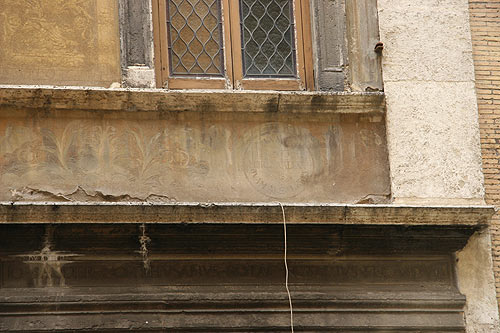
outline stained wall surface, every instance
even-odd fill
[[[219,112],[104,112],[69,110],[38,110],[3,108],[0,117],[0,200],[33,201],[120,201],[141,200],[171,202],[181,201],[198,202],[334,202],[354,203],[361,201],[372,195],[386,197],[390,194],[384,119],[383,115],[349,115],[325,114],[312,117],[308,114],[292,115]]]
[[[2,0],[0,4],[0,84],[68,85],[91,86],[109,86],[114,82],[120,82],[120,71],[118,17],[117,1],[109,0],[89,0],[85,1],[73,0]]]
[[[469,22],[468,4],[466,0],[400,0],[379,0],[378,7],[381,39],[384,43],[383,68],[384,87],[387,100],[387,128],[392,192],[397,203],[482,203],[484,194],[477,113]]]

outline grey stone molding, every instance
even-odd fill
[[[187,332],[288,332],[290,322],[287,294],[284,287],[283,244],[283,227],[278,224],[161,224],[157,223],[85,224],[49,224],[0,224],[0,230],[5,240],[0,243],[0,331],[52,331],[83,330],[102,331],[123,329],[149,332],[169,330]],[[465,300],[456,287],[453,252],[462,247],[477,227],[463,226],[400,226],[324,225],[312,224],[288,225],[288,261],[295,330],[303,332],[464,332],[463,311]]]
[[[282,211],[279,203],[147,203],[102,202],[94,203],[64,202],[1,202],[0,207],[0,223],[94,223],[98,222],[115,223],[135,223],[139,222],[152,223],[261,223],[270,224],[283,223]],[[351,205],[322,203],[324,204],[301,204],[283,204],[286,214],[287,223],[299,224],[305,223],[389,225],[449,225],[482,226],[488,225],[489,221],[495,210],[493,206],[417,206],[395,205]]]
[[[332,93],[310,92],[230,91],[213,90],[169,91],[158,89],[114,89],[79,87],[25,86],[16,86],[0,85],[0,108],[18,108],[50,110],[73,110],[150,112],[167,111],[242,112],[301,113],[337,113],[376,114],[381,115],[385,113],[385,99],[384,94],[379,92],[369,93]]]
[[[18,290],[10,295],[4,291],[0,297],[1,308],[10,312],[1,314],[0,331],[23,332],[47,329],[55,333],[66,329],[88,331],[114,331],[121,327],[125,330],[152,332],[168,330],[179,332],[289,332],[289,311],[286,307],[286,294],[275,287],[272,291],[260,286],[245,292],[230,292],[212,287],[207,291],[185,288],[176,291],[168,288],[149,288],[149,293],[142,288],[124,290],[109,288],[101,295],[89,295],[87,290],[60,290],[56,300],[45,292],[25,290],[30,296],[21,297]],[[332,293],[312,292],[294,292],[294,330],[302,332],[431,332],[464,332],[462,313],[464,299],[456,293],[448,291],[427,294],[421,292],[405,293],[409,300],[399,299],[394,292],[371,292],[368,300],[365,292],[344,290],[332,297]],[[44,313],[41,308],[52,309]],[[320,300],[321,295],[329,297]],[[18,321],[22,315],[24,320]]]

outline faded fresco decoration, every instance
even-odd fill
[[[3,118],[0,123],[0,200],[97,201],[128,201],[141,200],[169,202],[181,201],[258,202],[272,201],[295,202],[357,202],[385,197],[389,194],[387,159],[383,123],[353,115],[341,121],[332,116],[329,122],[309,122],[306,116],[294,117],[285,121],[262,115],[236,116],[230,114],[208,117],[202,113],[188,116],[181,114],[159,119],[121,117],[119,113],[109,117],[93,116],[91,112],[83,113],[84,117],[64,117],[40,116],[41,112],[34,116],[10,117]]]
[[[0,72],[0,84],[40,84],[108,86],[113,82],[120,81],[117,2],[109,0],[1,0],[0,5]]]

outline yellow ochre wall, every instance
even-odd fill
[[[117,0],[1,0],[0,8],[0,84],[101,86],[108,87],[114,82],[120,82],[120,50]]]

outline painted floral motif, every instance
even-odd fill
[[[67,195],[84,188],[89,196],[98,192],[104,194],[123,193],[123,183],[138,191],[134,194],[140,198],[142,193],[160,193],[172,183],[177,182],[176,174],[181,173],[204,175],[209,171],[208,163],[187,151],[188,145],[186,137],[191,131],[177,133],[173,129],[173,135],[167,136],[167,129],[146,129],[130,123],[123,124],[119,128],[106,122],[98,125],[91,121],[76,120],[69,122],[63,127],[40,128],[38,132],[34,132],[32,128],[20,126],[8,125],[0,139],[0,161],[1,179],[4,185],[28,184],[35,188]]]
[[[81,0],[76,1],[60,0],[35,0],[29,1],[5,0],[0,3],[0,44],[7,46],[2,48],[6,53],[2,56],[10,61],[21,62],[27,61],[31,64],[36,60],[42,65],[52,65],[46,62],[54,61],[53,65],[58,65],[63,58],[67,66],[79,66],[85,59],[85,54],[95,46],[97,33],[91,30],[96,25],[91,21],[95,10],[95,1]],[[66,18],[61,21],[61,17]]]

